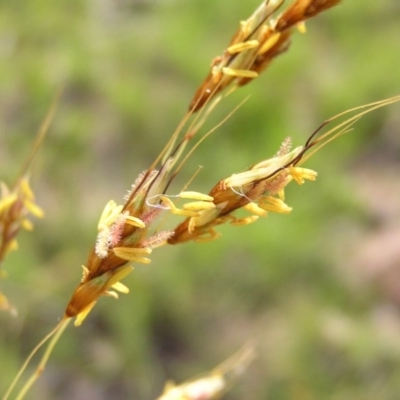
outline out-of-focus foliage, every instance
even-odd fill
[[[397,311],[400,304],[400,214],[399,153],[400,147],[399,106],[393,106],[373,113],[357,123],[354,131],[326,147],[306,165],[320,172],[316,182],[289,189],[286,202],[295,209],[290,216],[272,215],[246,227],[222,227],[223,237],[214,242],[161,248],[153,253],[151,266],[138,266],[126,282],[132,292],[117,301],[103,299],[81,327],[66,331],[44,374],[31,393],[31,399],[151,399],[160,394],[167,378],[183,381],[210,368],[250,340],[258,342],[258,358],[238,385],[226,397],[230,399],[395,399],[400,389],[400,322]],[[11,183],[29,149],[39,124],[60,86],[65,87],[53,124],[36,164],[31,181],[39,205],[45,210],[46,218],[36,222],[34,233],[24,233],[19,237],[20,248],[3,263],[9,277],[1,282],[1,289],[19,310],[17,319],[1,313],[0,351],[1,393],[29,351],[55,325],[81,275],[81,267],[95,238],[97,220],[108,199],[119,201],[139,173],[155,158],[184,114],[195,89],[207,73],[210,60],[222,51],[241,19],[247,18],[259,3],[218,0],[76,0],[35,0],[27,2],[3,1],[0,6],[0,179]],[[291,134],[294,144],[301,144],[324,119],[348,108],[399,93],[400,81],[398,28],[400,20],[400,8],[398,0],[369,2],[344,0],[340,6],[309,22],[307,35],[296,34],[289,52],[276,60],[266,74],[225,100],[207,122],[211,128],[248,94],[252,95],[242,108],[198,149],[179,178],[182,186],[201,163],[204,167],[190,189],[207,191],[219,180],[274,154],[285,137]],[[180,191],[178,182],[170,191]]]

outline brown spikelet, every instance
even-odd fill
[[[339,4],[340,0],[297,0],[284,12],[279,16],[276,25],[275,29],[278,31],[283,31],[291,28],[297,24],[304,21],[309,18],[313,17],[322,12],[338,4]]]
[[[296,167],[310,146],[301,146],[288,153],[288,141],[286,140],[277,155],[252,166],[247,171],[233,175],[217,183],[209,192],[209,196],[213,198],[214,207],[200,212],[196,216],[188,218],[176,227],[173,235],[168,241],[171,245],[191,240],[213,239],[217,236],[214,228],[218,225],[228,222],[238,225],[251,223],[259,216],[265,215],[265,204],[269,202],[268,211],[286,213],[289,208],[278,197],[275,202],[271,197],[278,195],[291,180],[296,180],[293,175],[301,175],[303,179],[314,180],[316,176],[316,172]],[[245,208],[254,215],[250,217],[239,219],[231,214],[239,208]],[[275,205],[271,209],[271,202]]]
[[[329,8],[338,4],[341,0],[297,0],[278,16],[273,17],[285,0],[264,0],[249,18],[241,23],[239,28],[233,36],[228,46],[222,54],[214,59],[209,73],[197,90],[189,106],[189,110],[194,112],[202,108],[205,104],[222,91],[229,87],[233,90],[257,78],[273,59],[288,49],[293,27]]]
[[[99,231],[95,248],[91,250],[86,264],[83,268],[84,272],[80,283],[75,290],[65,310],[66,318],[78,317],[75,324],[79,325],[101,295],[118,296],[111,289],[127,292],[127,288],[118,282],[134,269],[127,264],[131,261],[146,264],[150,262],[148,255],[152,252],[151,247],[154,247],[154,235],[150,230],[151,225],[163,210],[159,206],[160,201],[154,193],[163,193],[166,183],[164,175],[154,170],[142,174],[129,193],[124,206],[117,206],[115,202],[111,201],[107,204],[100,219],[98,227]],[[168,231],[164,238],[171,236]]]
[[[273,59],[287,51],[289,49],[290,43],[291,31],[285,31],[279,35],[278,39],[274,45],[266,49],[265,51],[261,48],[254,61],[250,69],[258,74],[263,72],[273,60]],[[244,78],[239,80],[238,81],[238,86],[242,86],[248,83],[254,79]]]

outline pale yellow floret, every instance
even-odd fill
[[[235,226],[239,226],[246,225],[250,224],[256,221],[259,217],[258,215],[252,215],[254,216],[250,216],[238,219],[239,218],[234,218],[234,220],[232,220],[231,225]]]
[[[130,225],[143,229],[146,226],[144,222],[140,219],[139,218],[127,215],[126,218],[125,222]]]
[[[112,288],[120,292],[125,294],[129,293],[129,288],[125,285],[120,282],[116,282],[113,286],[112,284]]]
[[[281,189],[277,194],[278,198],[282,200],[283,202],[285,199],[285,193],[284,189]],[[292,179],[291,176],[290,179]]]
[[[247,37],[249,35],[251,28],[248,21],[244,20],[245,21],[240,21],[240,28],[242,36],[243,37]]]
[[[42,209],[34,203],[32,201],[28,200],[25,199],[23,203],[24,203],[24,205],[32,215],[36,216],[38,218],[42,218],[44,215],[44,213]]]
[[[306,180],[315,181],[317,176],[317,172],[313,170],[305,168],[297,167],[289,167],[288,170],[289,173],[298,184],[303,184]]]
[[[107,282],[107,287],[114,287],[114,285],[124,278],[130,273],[132,272],[134,268],[130,265],[126,265],[119,268],[115,271]],[[123,291],[120,292],[124,293]]]
[[[191,212],[193,211],[197,213],[189,216],[196,216],[198,211],[201,211],[211,209],[215,207],[213,201],[213,197],[199,192],[191,191],[184,191],[179,194],[178,197],[184,199],[192,199],[197,201],[190,202],[183,205],[183,210],[177,208],[173,205],[172,201],[169,200],[168,204],[173,212],[174,213],[178,212],[178,215],[185,215],[187,214],[180,214],[187,211]],[[165,201],[165,196],[161,198]]]
[[[193,240],[197,243],[204,243],[212,241],[222,236],[221,235],[221,234],[216,231],[212,228],[210,228],[210,229],[200,236],[197,237]]]
[[[243,207],[243,208],[252,213],[258,216],[265,216],[267,213],[267,211],[259,207],[256,203],[252,202]]]
[[[116,256],[127,261],[137,262],[145,264],[150,264],[151,260],[144,256],[151,254],[152,250],[149,248],[143,248],[121,247],[114,247],[112,250]]]
[[[161,196],[161,199],[167,207],[171,210],[172,214],[179,215],[186,217],[197,217],[201,211],[209,210],[215,208],[215,206],[212,202],[213,198],[210,196],[195,192],[182,192],[177,196],[183,198],[191,198],[200,199],[199,201],[195,201],[188,203],[184,204],[182,208],[176,207],[172,200],[165,196]]]
[[[259,26],[260,22],[270,15],[282,4],[284,0],[270,0],[268,1],[263,1],[262,3],[254,13],[251,17],[244,21],[240,21],[240,26],[244,37],[246,37]]]
[[[161,199],[166,206],[170,210],[172,214],[182,216],[188,217],[192,217],[197,216],[198,213],[195,211],[193,211],[181,209],[175,206],[175,205],[169,198],[165,196],[161,196]]]
[[[262,45],[258,51],[258,55],[263,54],[275,45],[278,41],[281,35],[281,33],[277,32],[266,40]]]
[[[236,187],[240,187],[271,177],[287,165],[299,155],[303,151],[303,147],[297,147],[289,153],[279,156],[273,157],[269,159],[263,161],[255,165],[249,170],[238,174],[234,174],[230,177],[226,179],[222,182],[222,187],[225,188],[229,187],[231,188]]]
[[[219,204],[215,207],[211,209],[205,210],[198,213],[196,217],[192,217],[189,222],[188,229],[188,233],[193,233],[194,229],[198,227],[204,226],[216,220],[218,217],[221,211],[225,206],[228,203],[226,202]]]
[[[119,296],[118,293],[112,290],[109,290],[105,292],[105,296],[106,295],[113,298],[117,300],[118,298],[119,300]]]
[[[21,222],[21,226],[26,230],[28,231],[32,231],[33,229],[33,225],[31,221],[27,219],[23,219]]]
[[[251,40],[235,44],[227,48],[227,52],[231,54],[234,54],[242,52],[246,50],[252,49],[258,46],[259,44],[258,40]]]
[[[265,2],[265,7],[269,7],[274,11],[282,4],[284,0],[270,0]]]
[[[303,34],[306,33],[307,29],[306,30],[306,25],[304,21],[300,21],[302,22],[297,23],[297,28],[299,32]]]
[[[34,199],[34,195],[33,192],[30,187],[29,183],[27,179],[22,179],[20,185],[20,187],[25,198],[32,200]]]
[[[88,268],[86,266],[82,265],[83,272],[82,274],[81,283],[86,281],[88,277],[90,272]]]
[[[111,226],[115,221],[115,220],[120,214],[123,208],[123,206],[119,205],[117,205],[115,201],[111,200],[106,204],[106,205],[101,215],[98,225],[98,230],[100,231],[107,227]]]
[[[119,281],[121,280],[127,276],[134,269],[133,267],[129,265],[125,265],[117,270],[110,278],[107,282],[107,287],[110,287],[124,294],[130,293],[129,292],[129,288],[124,285]],[[115,298],[115,299],[119,299],[118,293],[112,290],[106,290],[105,294]]]
[[[223,74],[230,76],[242,78],[253,78],[253,79],[258,77],[258,73],[254,71],[248,70],[243,70],[235,69],[227,67],[223,67],[222,70]]]
[[[195,202],[192,202],[184,204],[183,207],[184,210],[193,211],[200,211],[209,210],[215,208],[215,204],[211,202],[207,201],[199,201]]]
[[[211,399],[223,391],[226,385],[223,376],[219,375],[215,375],[203,378],[177,386],[173,386],[171,383],[167,385],[163,394],[156,400],[186,400]]]
[[[185,394],[189,399],[194,400],[201,398],[211,398],[220,393],[226,387],[224,377],[219,375],[215,375],[206,378],[200,379],[191,383],[187,384],[185,390]]]
[[[96,303],[96,301],[94,301],[88,305],[84,310],[77,315],[75,320],[74,325],[75,326],[77,327],[81,325],[84,320],[90,312]]]
[[[179,193],[178,197],[184,199],[190,199],[202,201],[207,201],[211,202],[214,200],[213,197],[199,192],[193,191],[184,191],[180,193]]]
[[[288,153],[279,155],[262,161],[261,162],[256,164],[251,168],[252,170],[261,168],[265,168],[269,167],[273,169],[277,170],[287,165],[293,160],[303,151],[304,151],[304,147],[302,146],[298,146]]]
[[[287,214],[291,212],[292,211],[292,207],[290,207],[280,199],[272,196],[264,196],[260,198],[258,205],[263,209],[267,211],[271,211],[271,212]]]
[[[18,197],[17,194],[13,193],[9,194],[7,194],[4,198],[0,199],[0,213],[1,213],[11,207],[13,203],[17,200]]]
[[[222,184],[223,189],[230,188],[239,188],[247,185],[252,184],[257,181],[264,179],[269,176],[276,171],[275,167],[260,168],[254,169],[240,173],[231,175],[231,176],[223,181]]]
[[[118,295],[114,292],[107,289],[110,287],[120,291],[120,292],[125,293],[129,292],[128,288],[124,287],[126,286],[118,282],[128,275],[133,269],[133,267],[129,265],[125,265],[114,272],[110,277],[105,284],[103,294],[118,298]],[[77,326],[81,325],[84,319],[85,319],[96,303],[96,299],[77,315],[75,320],[74,325]],[[84,266],[82,266],[83,270],[83,274],[82,283],[88,278],[89,270]]]

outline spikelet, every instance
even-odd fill
[[[35,197],[30,187],[28,178],[24,177],[10,190],[4,183],[0,183],[0,265],[2,261],[10,251],[14,250],[18,247],[16,237],[20,229],[33,230],[33,225],[27,218],[30,214],[38,218],[42,218],[44,214],[41,208],[35,204]]]
[[[83,276],[80,283],[74,292],[66,308],[65,318],[77,317],[74,325],[80,325],[97,301],[100,296],[105,295],[118,298],[117,291],[124,293],[130,291],[119,282],[134,269],[127,263],[131,262],[149,264],[152,249],[171,236],[170,232],[159,232],[155,235],[152,229],[152,225],[159,215],[168,209],[162,207],[159,193],[164,192],[171,162],[167,161],[160,171],[152,170],[141,174],[126,197],[126,204],[118,205],[113,201],[107,202],[98,224],[98,232],[95,246],[90,253],[87,261],[83,269]]]
[[[35,203],[35,196],[30,186],[29,181],[30,172],[36,156],[44,140],[49,128],[54,115],[59,97],[62,92],[59,92],[50,107],[36,135],[31,147],[28,155],[23,163],[19,174],[13,185],[9,188],[4,182],[0,182],[0,279],[7,275],[1,268],[5,258],[10,252],[18,249],[17,235],[23,229],[29,231],[33,231],[33,224],[28,217],[33,216],[37,218],[42,218],[44,214],[43,210]],[[8,300],[6,296],[0,292],[0,310],[4,310],[9,311],[12,315],[16,315],[17,311]]]
[[[244,372],[255,357],[255,353],[253,347],[245,347],[208,373],[201,376],[178,385],[176,385],[172,382],[168,382],[165,387],[163,394],[156,400],[205,400],[220,399],[222,394],[227,391],[237,378]]]
[[[400,101],[400,95],[394,97],[351,109],[337,115],[325,121],[309,138],[304,145],[290,151],[290,140],[286,139],[275,156],[260,162],[252,166],[246,171],[235,174],[218,182],[211,190],[208,195],[213,199],[211,205],[199,211],[197,215],[188,217],[174,229],[174,235],[168,240],[168,244],[177,244],[192,240],[198,242],[204,242],[218,238],[219,234],[214,230],[217,226],[226,223],[234,225],[245,225],[256,221],[260,216],[264,216],[269,212],[288,214],[293,209],[285,203],[284,188],[293,181],[300,185],[316,179],[317,173],[311,169],[300,167],[309,157],[328,143],[350,130],[353,124],[364,115],[374,110]],[[317,134],[328,124],[346,114],[358,112],[357,113],[316,138]],[[253,214],[247,217],[239,218],[234,216],[233,212],[242,208]]]
[[[13,188],[9,189],[4,183],[0,182],[0,268],[5,257],[12,251],[18,249],[17,236],[21,229],[31,231],[33,228],[33,223],[27,218],[31,215],[38,218],[42,218],[44,214],[41,208],[35,202],[35,197],[30,187],[28,177],[22,177]],[[7,299],[5,295],[0,292],[0,310],[6,310],[15,315],[16,310]],[[0,272],[0,278],[4,275]]]
[[[304,21],[309,18],[313,17],[321,12],[338,4],[341,0],[297,0],[278,16],[274,17],[276,12],[284,2],[284,0],[264,0],[248,20],[240,22],[240,26],[222,55],[215,58],[212,63],[210,72],[196,92],[188,108],[194,112],[198,110],[212,98],[230,85],[233,91],[236,87],[241,86],[258,77],[273,59],[288,49],[293,26],[297,26],[301,32],[305,32]]]
[[[218,225],[228,222],[235,225],[244,225],[254,222],[260,216],[266,215],[268,211],[287,214],[292,209],[284,203],[284,187],[293,180],[299,183],[305,180],[315,180],[317,172],[295,166],[308,149],[303,146],[298,147],[289,152],[286,139],[278,155],[254,165],[246,171],[233,175],[217,183],[208,195],[214,199],[212,203],[214,207],[205,209],[196,216],[188,218],[175,229],[175,234],[167,241],[172,245],[190,240],[205,241],[219,237],[213,229]],[[241,207],[254,214],[248,217],[238,219],[232,213]]]

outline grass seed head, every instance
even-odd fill
[[[113,200],[107,203],[101,215],[98,225],[98,233],[95,246],[90,253],[87,262],[84,267],[84,272],[81,282],[75,290],[67,306],[65,314],[68,318],[77,317],[75,324],[79,325],[91,310],[99,298],[104,295],[116,298],[116,291],[109,290],[113,288],[119,290],[125,287],[119,281],[133,270],[127,263],[132,262],[147,264],[151,262],[148,256],[152,253],[152,248],[160,245],[173,235],[170,231],[154,233],[151,229],[157,217],[168,209],[160,207],[161,194],[164,190],[169,171],[167,162],[161,171],[152,170],[141,174],[129,192],[124,205],[117,205]],[[121,291],[126,294],[126,289]]]
[[[170,381],[166,384],[162,395],[156,400],[205,400],[220,399],[224,392],[226,392],[246,370],[255,357],[254,347],[246,346],[209,372],[204,374],[196,379],[189,380],[177,385]]]
[[[295,167],[305,152],[304,146],[300,146],[290,151],[291,141],[289,137],[283,143],[277,154],[273,157],[255,164],[246,171],[231,176],[221,181],[210,191],[209,196],[213,198],[212,205],[199,210],[195,216],[189,217],[175,228],[173,236],[167,242],[171,244],[176,244],[191,240],[198,241],[206,241],[218,237],[214,229],[218,225],[228,222],[233,225],[242,225],[252,223],[260,216],[265,216],[267,211],[286,214],[293,210],[284,201],[284,188],[293,180],[300,184],[307,180],[315,180],[317,172],[307,169]],[[241,208],[253,213],[252,216],[238,219],[232,213]]]
[[[44,214],[41,208],[35,204],[35,198],[33,192],[30,187],[28,178],[22,178],[11,190],[3,183],[0,184],[1,193],[0,194],[0,264],[9,252],[17,248],[16,237],[21,228],[28,230],[33,230],[33,224],[27,217],[32,215],[38,218],[43,218]]]
[[[209,73],[197,90],[189,106],[190,111],[194,112],[200,109],[211,99],[231,85],[233,91],[237,87],[242,86],[257,78],[273,59],[288,49],[293,27],[298,26],[301,32],[305,32],[304,21],[338,4],[341,0],[298,0],[293,3],[283,12],[279,16],[274,16],[284,2],[284,0],[264,0],[248,19],[241,22],[239,28],[233,36],[224,53],[214,59]]]

